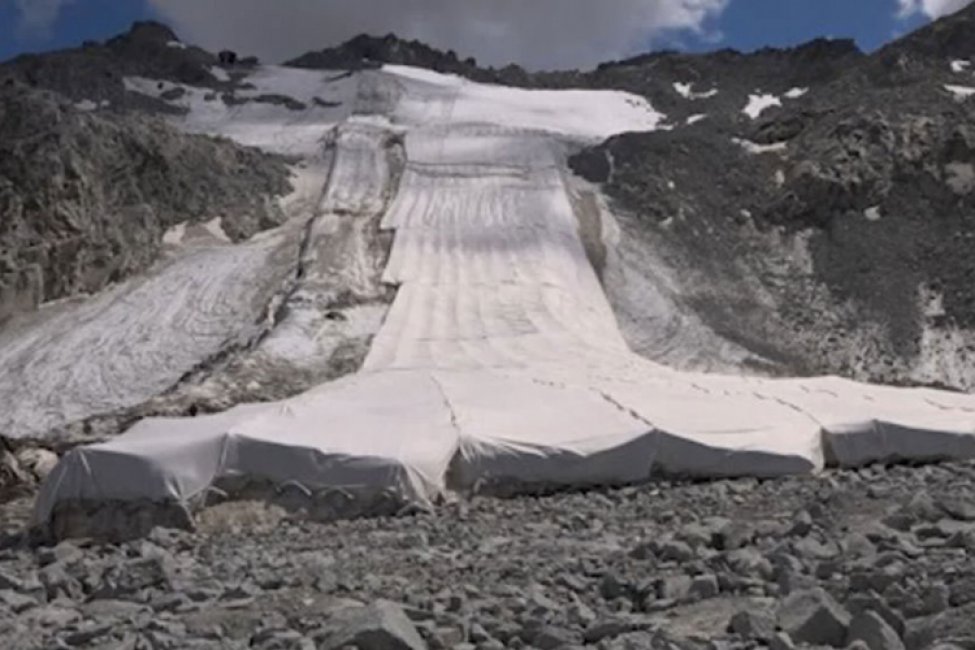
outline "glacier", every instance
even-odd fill
[[[584,241],[565,158],[574,148],[623,132],[662,129],[665,118],[642,98],[620,92],[523,90],[475,83],[453,76],[398,65],[347,74],[265,67],[248,79],[259,93],[281,93],[310,104],[302,111],[261,103],[226,106],[189,87],[178,101],[189,111],[180,124],[188,130],[219,135],[320,163],[322,190],[316,210],[333,214],[382,214],[380,227],[394,235],[382,282],[397,289],[360,372],[282,401],[243,405],[209,416],[143,419],[114,440],[69,451],[46,481],[36,503],[35,522],[80,521],[69,512],[111,503],[171,503],[189,511],[250,481],[297,491],[310,501],[337,491],[350,501],[372,503],[382,499],[424,507],[456,493],[500,492],[641,482],[660,475],[711,477],[810,474],[830,466],[854,466],[878,461],[950,459],[975,456],[975,396],[926,389],[873,386],[834,377],[780,379],[680,370],[642,358],[628,349]],[[402,141],[406,164],[387,208],[390,177],[382,150],[389,137]],[[129,80],[132,92],[163,93],[153,80]],[[345,146],[325,165],[323,143],[337,139]]]

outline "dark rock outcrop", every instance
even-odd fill
[[[41,302],[93,291],[148,268],[159,252],[164,231],[179,222],[223,218],[222,226],[231,239],[239,240],[280,223],[284,216],[269,198],[290,190],[286,164],[278,158],[222,140],[184,134],[155,118],[132,116],[105,116],[79,110],[59,96],[12,83],[0,87],[0,320],[34,307]]]
[[[952,85],[975,86],[975,76],[953,70],[952,61],[969,60],[975,52],[975,6],[968,7],[866,57],[845,42],[820,41],[785,52],[763,51],[741,57],[728,74],[694,85],[694,91],[719,90],[713,98],[671,98],[679,109],[666,111],[666,80],[693,79],[692,73],[720,69],[722,60],[741,56],[725,52],[701,56],[662,54],[604,66],[596,75],[628,73],[633,81],[645,77],[643,85],[614,84],[645,95],[666,112],[675,130],[645,134],[625,134],[577,155],[571,163],[578,174],[603,185],[623,215],[623,229],[635,237],[648,237],[683,279],[686,302],[719,334],[762,356],[783,372],[833,373],[890,383],[928,383],[966,389],[975,388],[975,374],[963,370],[975,361],[975,265],[969,252],[975,237],[975,102],[950,92]],[[741,113],[749,94],[759,90],[779,96],[782,105],[769,108],[754,120]],[[788,87],[809,89],[797,98],[783,98]],[[682,118],[691,112],[708,116],[690,126]]]

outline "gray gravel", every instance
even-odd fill
[[[4,548],[0,553],[0,648],[327,648],[353,646],[364,648],[651,648],[864,647],[872,649],[923,649],[942,642],[975,648],[975,565],[969,557],[975,546],[975,463],[920,467],[872,467],[803,479],[665,483],[622,489],[502,500],[479,498],[446,506],[434,513],[318,524],[291,520],[273,507],[251,502],[227,503],[203,513],[195,533],[157,529],[146,539],[111,546],[76,540],[51,547],[30,545],[21,531],[26,498],[3,508]]]

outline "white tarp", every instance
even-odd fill
[[[58,500],[169,499],[185,501],[223,476],[245,475],[313,489],[335,487],[394,491],[404,498],[424,503],[446,490],[513,489],[529,484],[548,486],[637,482],[660,472],[693,476],[776,475],[816,472],[828,462],[845,465],[901,458],[955,458],[975,455],[975,398],[933,391],[879,388],[838,379],[775,380],[679,372],[630,354],[585,251],[564,174],[564,143],[602,137],[624,130],[652,130],[662,118],[644,100],[620,93],[531,91],[485,86],[434,73],[396,67],[360,76],[357,104],[381,115],[351,118],[371,126],[356,133],[374,142],[384,128],[405,134],[407,166],[382,226],[396,233],[384,280],[398,286],[397,296],[360,374],[279,403],[242,407],[222,415],[183,420],[148,420],[112,442],[68,454],[44,488],[36,516],[43,521]],[[335,186],[324,196],[357,200],[359,189]],[[280,142],[293,142],[286,125],[262,125],[262,132],[283,131]]]

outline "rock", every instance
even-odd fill
[[[831,542],[824,543],[808,536],[794,542],[793,549],[798,557],[813,560],[827,560],[833,558],[838,555],[839,551],[835,544]]]
[[[892,608],[876,593],[871,592],[864,594],[856,594],[847,599],[845,605],[848,611],[853,615],[872,611],[882,617],[895,631],[899,636],[903,636],[906,630],[906,624],[904,618]]]
[[[102,585],[96,594],[96,598],[109,599],[116,599],[134,594],[144,589],[168,584],[171,565],[171,559],[167,553],[163,552],[158,556],[132,560],[116,566],[110,567],[103,576]]]
[[[63,562],[57,562],[43,567],[38,573],[39,581],[43,586],[48,599],[52,600],[61,595],[72,599],[79,599],[83,594],[82,584],[68,572]]]
[[[847,643],[862,642],[871,650],[905,650],[905,646],[897,632],[877,613],[868,611],[856,615],[850,623],[847,636]]]
[[[691,547],[687,543],[676,540],[669,540],[660,544],[656,550],[656,554],[662,561],[686,562],[691,560],[695,557],[695,553]]]
[[[730,619],[728,630],[747,639],[754,639],[768,642],[775,634],[776,626],[776,619],[769,612],[745,610],[737,613]]]
[[[678,601],[685,600],[689,595],[693,582],[691,577],[684,575],[662,577],[658,582],[656,591],[658,599]]]
[[[16,592],[9,589],[0,590],[0,602],[16,614],[18,614],[26,610],[37,606],[37,601],[30,597]]]
[[[44,480],[48,475],[52,471],[59,461],[58,455],[45,449],[37,448],[25,448],[20,450],[15,454],[18,462],[22,468],[28,471],[39,481]]]
[[[83,551],[70,541],[64,541],[53,547],[46,547],[38,549],[37,554],[38,562],[42,565],[49,565],[58,562],[67,565],[79,560],[84,556]]]
[[[802,510],[794,519],[791,527],[789,530],[789,535],[797,537],[804,537],[812,531],[813,525],[813,519],[807,510]]]
[[[600,582],[599,591],[603,598],[607,600],[614,600],[626,596],[628,592],[628,586],[619,579],[615,574],[610,572],[604,575]]]
[[[108,619],[132,620],[141,614],[151,612],[150,608],[138,603],[116,600],[95,600],[81,606],[81,610],[86,618],[99,620]]]
[[[604,640],[616,637],[634,630],[632,622],[618,619],[608,619],[606,620],[601,620],[586,628],[583,636],[586,643],[592,645],[596,644]]]
[[[577,645],[582,642],[583,638],[581,634],[568,629],[551,626],[544,626],[535,633],[531,638],[532,645],[540,650],[554,650],[561,647]]]
[[[792,639],[806,643],[839,647],[844,643],[851,617],[849,613],[841,606],[823,589],[816,588],[792,593],[780,605],[777,616],[780,627],[789,634]]]
[[[26,616],[33,623],[40,626],[61,629],[81,618],[81,616],[77,610],[70,608],[54,605],[49,605],[41,607],[35,608],[27,612]]]
[[[963,498],[943,497],[937,501],[942,510],[954,519],[960,521],[975,522],[975,501]]]
[[[796,647],[791,638],[787,633],[779,633],[774,635],[769,643],[769,650],[794,650]]]
[[[720,590],[718,580],[716,576],[711,574],[694,577],[689,589],[689,595],[696,599],[707,599],[717,596]]]
[[[380,600],[366,607],[343,609],[336,612],[329,621],[327,634],[320,643],[320,647],[325,650],[336,650],[348,646],[354,646],[361,650],[425,650],[426,646],[413,624],[400,606],[389,601]]]
[[[734,550],[746,547],[752,543],[755,537],[755,529],[748,524],[738,521],[727,521],[713,534],[713,543],[714,547],[720,550]]]
[[[759,578],[763,580],[771,580],[776,572],[771,561],[754,548],[737,549],[727,554],[725,559],[730,569],[739,575],[750,578]]]

